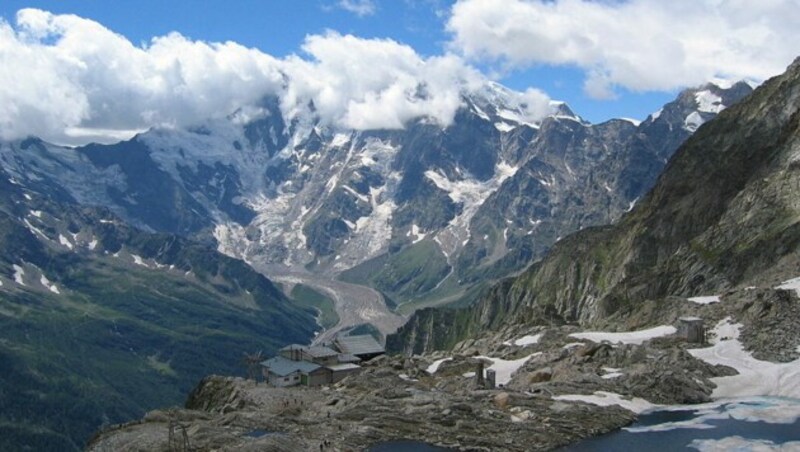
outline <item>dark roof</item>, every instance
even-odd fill
[[[305,361],[295,361],[287,359],[281,356],[277,356],[261,362],[261,365],[268,368],[270,372],[280,376],[286,376],[296,372],[306,373],[311,372],[321,367],[320,365]]]
[[[385,349],[370,335],[357,335],[355,336],[341,336],[336,338],[335,342],[341,352],[346,354],[359,355],[367,355],[385,353]]]

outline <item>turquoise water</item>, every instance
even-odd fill
[[[649,451],[743,451],[800,450],[800,400],[783,398],[752,398],[720,402],[693,407],[677,407],[642,415],[636,423],[624,429],[561,449],[566,452]]]

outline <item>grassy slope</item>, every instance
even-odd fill
[[[318,321],[323,328],[330,328],[338,324],[339,318],[335,310],[334,303],[330,298],[310,287],[300,284],[296,284],[292,290],[290,295],[297,305],[306,308],[318,311]]]
[[[436,288],[437,284],[448,275],[450,268],[445,258],[434,242],[424,240],[391,255],[382,255],[344,272],[339,276],[342,281],[371,286],[385,294],[400,305],[407,303],[413,303],[415,299],[425,295]]]
[[[3,279],[0,294],[0,450],[80,450],[91,434],[103,425],[139,418],[149,409],[182,403],[186,393],[207,373],[244,375],[242,353],[260,350],[270,353],[288,342],[306,342],[315,329],[311,312],[293,305],[270,282],[243,263],[217,253],[213,248],[168,235],[144,233],[121,223],[106,211],[52,203],[47,196],[23,197],[23,193],[0,173],[0,273]],[[37,285],[38,276],[26,273],[27,286],[15,285],[12,264],[34,265],[59,287],[61,294],[55,294]],[[59,235],[67,236],[78,231],[96,239],[96,248],[77,247],[71,251],[57,245]],[[161,269],[134,265],[127,251],[162,265]],[[34,223],[47,239],[23,226],[22,218]],[[30,216],[34,207],[43,214]],[[113,257],[120,250],[126,251],[119,257]]]
[[[240,364],[242,353],[261,349],[269,353],[287,341],[304,339],[301,326],[291,324],[293,319],[274,320],[268,310],[253,310],[232,307],[220,294],[199,281],[191,281],[169,272],[145,271],[103,262],[86,265],[75,279],[80,285],[66,288],[81,291],[66,297],[27,292],[0,293],[0,305],[9,315],[0,316],[0,364],[3,368],[0,391],[3,409],[0,413],[0,450],[13,450],[23,444],[36,445],[35,449],[65,450],[78,448],[102,424],[119,422],[139,417],[147,410],[166,405],[181,404],[184,395],[207,373],[244,374]]]

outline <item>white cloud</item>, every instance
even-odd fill
[[[703,83],[714,78],[763,80],[782,71],[797,56],[800,37],[800,1],[796,0],[698,0],[687,2],[652,0],[602,1],[574,0],[460,0],[453,6],[447,28],[453,34],[451,47],[470,59],[499,63],[506,68],[518,68],[539,65],[577,66],[586,72],[585,89],[588,94],[600,98],[614,97],[614,87],[621,86],[635,91],[666,90]]]
[[[367,39],[334,33],[307,36],[301,54],[280,59],[233,42],[211,43],[190,40],[176,33],[154,38],[140,47],[94,21],[71,15],[56,15],[36,9],[24,9],[17,14],[16,26],[0,21],[0,137],[7,139],[33,134],[55,142],[77,144],[92,140],[115,141],[152,126],[186,126],[256,105],[266,94],[278,95],[285,114],[291,116],[305,110],[312,100],[322,123],[335,127],[360,129],[399,128],[412,119],[428,115],[443,125],[449,125],[461,103],[461,94],[486,82],[485,77],[452,54],[423,58],[410,47],[391,40]]]
[[[0,136],[8,138],[31,134],[62,142],[83,142],[88,137],[106,136],[110,139],[155,125],[184,125],[194,123],[210,116],[232,112],[238,107],[277,89],[282,81],[277,59],[235,43],[213,44],[189,40],[177,34],[154,38],[146,48],[136,47],[125,38],[92,21],[72,15],[54,15],[40,10],[26,9],[17,13],[17,30],[0,21],[0,111]]]
[[[285,110],[292,116],[292,108],[304,108],[308,99],[313,99],[322,118],[335,118],[334,124],[353,129],[400,128],[409,120],[421,116],[433,116],[443,124],[449,124],[461,103],[460,92],[483,82],[482,76],[454,56],[421,57],[411,48],[391,40],[367,40],[348,35],[329,33],[323,36],[309,36],[302,49],[312,57],[311,61],[295,57],[287,58],[285,67],[290,83],[284,99]]]
[[[376,10],[376,6],[373,0],[341,0],[336,4],[340,8],[353,13],[360,17],[362,17],[374,14]]]

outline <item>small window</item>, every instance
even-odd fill
[[[294,376],[294,380],[299,380],[299,376]]]
[[[284,382],[288,382],[289,380],[288,376],[287,378],[286,376],[284,379]]]

